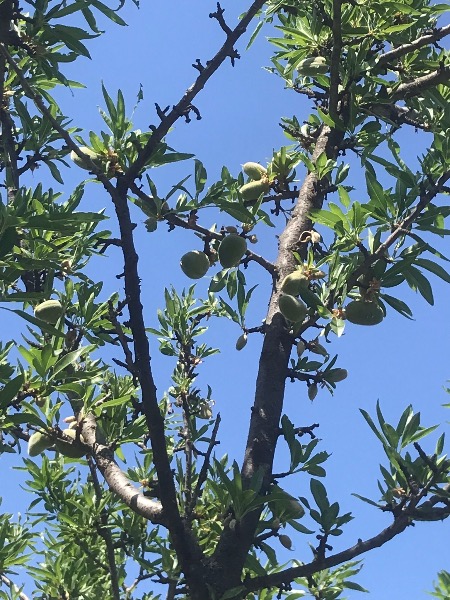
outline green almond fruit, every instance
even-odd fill
[[[83,443],[83,437],[80,435],[79,439],[77,439],[77,433],[75,429],[68,428],[62,431],[65,437],[69,438],[73,441],[68,441],[64,439],[57,439],[55,443],[56,449],[63,455],[70,458],[82,458],[86,454],[88,449]]]
[[[257,200],[261,194],[269,192],[270,185],[266,177],[257,181],[252,181],[243,185],[239,191],[241,195],[244,200]]]
[[[40,304],[35,307],[34,312],[35,316],[45,322],[52,324],[56,324],[59,319],[63,313],[63,308],[61,304],[58,300],[47,300]]]
[[[296,519],[302,518],[304,516],[305,512],[301,504],[294,498],[292,498],[289,502],[289,507],[288,511],[291,518]]]
[[[210,265],[209,259],[205,253],[200,251],[190,251],[182,256],[180,261],[180,265],[182,270],[189,278],[194,279],[199,279],[203,277],[209,269]]]
[[[280,542],[282,545],[284,547],[289,550],[292,548],[292,542],[291,538],[287,535],[283,534],[280,534],[278,537]]]
[[[329,69],[329,67],[324,57],[315,57],[309,58],[303,60],[298,63],[296,69],[299,74],[306,76],[314,76],[327,73]]]
[[[53,445],[53,441],[46,434],[39,432],[34,432],[30,437],[28,443],[28,455],[32,457],[37,456]]]
[[[302,288],[308,286],[308,278],[304,275],[302,271],[296,270],[285,277],[281,285],[281,291],[287,294],[295,296],[299,295]]]
[[[241,350],[245,347],[247,343],[248,337],[246,333],[244,333],[237,339],[235,347],[237,348],[235,349],[239,351]]]
[[[383,311],[377,302],[369,302],[361,300],[354,300],[347,305],[345,309],[346,319],[350,322],[356,324],[370,326],[381,323],[385,316]]]
[[[88,156],[97,167],[101,167],[102,163],[102,157],[97,153],[88,147],[84,146],[80,146],[79,150]],[[91,171],[91,168],[87,165],[85,161],[80,158],[75,151],[71,151],[70,156],[71,160],[79,167],[86,170]]]
[[[225,268],[230,268],[238,265],[247,250],[247,244],[245,238],[234,234],[232,234],[225,237],[220,244],[218,249],[218,253],[220,264]]]
[[[286,294],[282,294],[279,299],[279,307],[280,311],[284,317],[288,320],[296,323],[304,320],[307,313],[307,308],[304,303],[300,301],[292,295]]]
[[[247,162],[242,167],[245,174],[253,180],[257,181],[261,180],[262,176],[267,174],[267,169],[258,163],[252,162]]]

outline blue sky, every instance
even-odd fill
[[[362,407],[373,415],[378,398],[387,421],[396,422],[408,403],[421,412],[423,425],[443,423],[438,432],[447,430],[448,410],[441,407],[450,400],[444,389],[450,374],[448,355],[450,328],[448,313],[450,289],[438,279],[431,278],[436,300],[433,308],[407,288],[395,288],[396,294],[413,308],[415,320],[411,322],[391,310],[381,325],[369,329],[349,324],[342,339],[332,338],[330,354],[339,354],[338,365],[349,370],[349,379],[339,384],[333,397],[321,390],[313,404],[307,399],[305,385],[287,383],[285,411],[298,427],[318,422],[322,448],[333,455],[328,462],[326,483],[331,501],[340,501],[343,512],[352,511],[355,518],[334,542],[336,552],[377,533],[390,522],[390,518],[350,496],[354,492],[378,500],[377,480],[380,462],[386,465],[381,448],[358,412]],[[138,11],[131,2],[121,14],[130,25],[125,28],[103,23],[108,32],[88,45],[93,58],[68,66],[67,75],[88,85],[86,90],[60,91],[62,110],[87,132],[91,129],[98,132],[103,125],[97,109],[102,103],[101,80],[114,98],[118,86],[123,90],[130,113],[141,83],[145,94],[136,114],[135,127],[144,130],[157,121],[153,102],[163,106],[175,104],[197,75],[191,65],[197,57],[206,62],[217,50],[225,38],[217,23],[207,17],[216,4],[153,0]],[[303,97],[284,89],[282,81],[261,68],[268,65],[271,50],[263,32],[248,52],[244,51],[247,38],[236,45],[242,56],[233,69],[228,62],[217,72],[195,102],[202,115],[202,121],[178,122],[166,141],[177,150],[194,153],[205,165],[212,184],[225,164],[236,175],[245,161],[268,162],[274,149],[289,143],[278,126],[281,117],[296,114],[300,121],[307,118],[309,108]],[[222,421],[218,454],[226,453],[240,462],[245,444],[261,340],[258,334],[252,335],[246,348],[238,354],[233,347],[241,330],[229,321],[214,321],[204,340],[221,347],[222,353],[207,360],[197,381],[204,391],[209,383]],[[364,557],[365,565],[357,581],[383,600],[426,597],[438,570],[449,568],[448,557],[449,523],[418,524],[390,543]],[[179,259],[186,250],[201,249],[199,240],[188,232],[168,232],[164,226],[149,235],[142,224],[145,217],[135,210],[143,294],[148,326],[156,326],[156,309],[163,305],[163,288],[173,284],[178,290],[191,284],[179,269]],[[245,272],[249,285],[259,284],[248,319],[248,326],[258,325],[264,317],[271,287],[268,276],[256,264]],[[106,259],[95,259],[93,275],[105,281],[105,294],[117,290],[121,259],[113,248]],[[161,192],[167,194],[172,184],[193,171],[193,164],[186,162],[151,173]],[[254,250],[270,259],[276,257],[276,237],[283,222],[277,221],[277,231],[261,226],[255,231],[260,241]],[[160,394],[170,386],[171,358],[158,356],[156,340],[152,340],[154,369]],[[110,215],[112,207],[100,186],[88,187],[82,208],[96,210],[106,207]],[[294,551],[279,556],[308,562],[311,558],[306,536],[294,534]],[[403,158],[414,166],[422,138],[410,130],[406,136]],[[3,504],[4,511],[14,511],[23,499],[13,489],[21,475],[15,474]],[[222,2],[229,25],[248,5],[241,0]],[[201,225],[236,225],[234,219],[201,212]],[[307,495],[309,486],[306,476],[292,477],[288,489],[296,495]],[[74,167],[67,176],[66,192],[85,175]],[[60,186],[45,176],[43,166],[35,175],[34,186],[43,176],[54,189]],[[276,470],[284,470],[286,452],[279,447]],[[349,181],[361,184],[359,168],[351,170]],[[197,285],[199,296],[205,295],[208,278]],[[361,595],[356,592],[347,592],[350,600]],[[19,322],[11,321],[11,336]],[[112,220],[106,226],[115,229]]]

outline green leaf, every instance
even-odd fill
[[[87,354],[96,347],[91,345],[89,346],[81,347],[76,350],[69,352],[57,361],[52,370],[52,374],[51,379],[54,379],[58,373],[59,373],[64,369],[75,362],[81,357]]]
[[[422,258],[418,258],[413,262],[417,265],[431,272],[446,282],[450,284],[450,274],[444,269],[439,265],[430,260]]]
[[[317,505],[322,512],[328,509],[329,505],[326,489],[320,480],[312,479],[311,478],[310,485],[311,492]]]
[[[434,299],[432,290],[431,286],[429,282],[419,270],[411,266],[404,269],[403,272],[406,280],[412,289],[419,292],[423,297],[430,305],[434,305]]]
[[[126,26],[127,24],[116,12],[106,6],[98,0],[90,0],[90,4],[96,8],[112,21],[117,24],[122,26]]]
[[[43,331],[57,337],[62,337],[62,332],[51,325],[29,314],[24,311],[17,309],[9,309],[5,307],[0,307],[0,308],[4,310],[8,310],[20,316],[25,320],[39,327]]]
[[[20,374],[8,382],[0,391],[0,408],[5,409],[17,394],[21,388],[24,382],[24,375]]]
[[[407,318],[413,320],[413,314],[410,308],[402,301],[396,298],[389,295],[383,293],[379,295],[381,299],[388,304],[398,312]]]
[[[206,170],[201,161],[194,159],[195,167],[195,180],[196,192],[197,196],[203,191],[207,180],[207,174]]]

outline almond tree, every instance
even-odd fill
[[[377,498],[360,498],[391,516],[390,526],[335,552],[332,541],[353,517],[326,493],[326,454],[315,435],[317,424],[305,425],[300,414],[283,413],[286,381],[297,381],[307,402],[334,389],[348,374],[331,351],[348,324],[376,327],[392,310],[411,318],[411,310],[401,298],[405,283],[433,303],[427,272],[450,282],[432,238],[448,235],[444,222],[450,207],[443,204],[450,177],[449,52],[442,48],[450,29],[438,20],[450,7],[421,0],[345,2],[340,0],[254,2],[235,24],[218,3],[209,15],[220,33],[217,52],[207,60],[192,57],[195,81],[172,106],[161,107],[155,97],[156,114],[150,127],[132,122],[120,89],[116,97],[103,87],[105,131],[87,132],[57,105],[57,86],[78,87],[65,73],[66,64],[88,56],[88,40],[101,34],[96,22],[100,14],[117,26],[125,24],[119,13],[98,0],[32,1],[3,0],[0,5],[0,64],[3,195],[0,242],[2,307],[23,318],[24,330],[0,346],[2,449],[23,464],[19,453],[29,448],[24,464],[32,499],[25,523],[1,515],[1,598],[80,599],[188,599],[193,600],[298,598],[309,592],[316,599],[342,598],[346,589],[363,590],[353,579],[360,567],[358,557],[398,536],[416,521],[444,520],[450,513],[449,462],[443,453],[445,442],[408,407],[394,425],[386,422],[379,406],[364,418],[386,453]],[[284,86],[310,99],[311,115],[282,119],[288,145],[276,150],[268,165],[243,161],[223,168],[220,181],[209,181],[202,161],[169,147],[170,129],[181,118],[195,131],[202,89],[226,61],[239,68],[241,38],[247,32],[273,31],[272,69]],[[201,383],[201,365],[216,351],[200,335],[230,318],[239,330],[236,349],[242,352],[250,335],[259,336],[262,345],[244,460],[241,465],[220,446],[220,406],[212,403],[212,386]],[[158,227],[175,237],[180,228],[192,233],[192,250],[181,257],[181,267],[187,278],[211,281],[205,298],[199,298],[194,285],[178,292],[167,280],[165,304],[154,318],[144,318],[141,285],[146,265],[136,250],[136,215],[144,216],[148,240]],[[398,132],[420,129],[428,141],[417,173],[403,161]],[[174,182],[166,195],[156,189],[154,169],[181,160],[193,177]],[[262,325],[251,325],[253,288],[245,280],[254,271],[270,302]],[[121,255],[117,292],[107,298],[102,292],[101,263]],[[108,214],[79,211],[83,194],[93,194],[100,184],[110,201]],[[268,226],[279,239],[278,256],[273,264],[258,251],[258,233]],[[172,380],[156,384],[151,355],[158,351],[173,360]],[[307,564],[297,556],[282,565],[279,547],[292,548],[309,541],[312,552]],[[276,445],[287,445],[290,455],[283,473],[273,472]],[[64,184],[68,167],[86,179],[70,192]],[[366,189],[353,197],[352,170],[364,173]],[[448,597],[449,575],[441,572],[434,594]],[[302,473],[303,494],[294,498],[285,488]],[[101,228],[106,217],[117,220],[118,238]],[[23,588],[14,568],[26,564],[27,582]],[[30,173],[45,180],[30,188]],[[97,280],[92,279],[91,261],[97,265]],[[56,190],[43,183],[52,176]]]

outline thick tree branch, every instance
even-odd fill
[[[272,466],[277,442],[285,389],[286,374],[292,347],[292,337],[278,308],[278,301],[280,294],[280,283],[297,265],[293,252],[298,250],[298,242],[303,232],[311,230],[312,224],[309,215],[311,210],[322,206],[324,195],[320,182],[315,173],[308,173],[300,190],[298,200],[291,217],[279,239],[279,251],[276,266],[278,274],[278,285],[274,286],[265,323],[265,335],[259,365],[254,404],[252,410],[248,437],[242,470],[243,482],[247,485],[256,473],[262,472],[264,476],[263,488],[260,493],[264,494],[272,479]],[[238,532],[225,527],[213,557],[214,562],[226,566],[226,575],[229,585],[239,585],[240,576],[248,551],[252,544],[261,511],[256,510],[249,513],[240,521]],[[312,162],[324,151],[328,157],[335,157],[344,133],[324,126],[316,141]]]
[[[101,510],[101,524],[98,529],[99,534],[103,539],[105,543],[108,566],[111,584],[112,600],[120,600],[120,591],[114,546],[111,533],[108,524],[108,513],[106,509]],[[98,505],[101,501],[102,495],[102,489],[99,482],[97,471],[92,458],[89,458],[88,463],[96,495],[96,502]]]
[[[392,103],[387,104],[375,103],[367,103],[360,106],[361,109],[366,113],[382,119],[399,127],[403,124],[411,125],[416,129],[429,130],[430,126],[422,121],[423,117],[413,109]]]
[[[166,520],[166,525],[170,531],[174,547],[180,562],[181,568],[193,587],[206,597],[206,589],[200,567],[203,554],[186,523],[182,520],[178,506],[174,480],[166,445],[165,432],[165,421],[159,406],[151,365],[150,349],[145,326],[138,268],[138,257],[135,246],[133,234],[134,226],[131,220],[127,192],[123,179],[121,177],[118,181],[118,193],[114,194],[113,200],[119,225],[124,261],[125,292],[130,318],[130,325],[134,342],[134,368],[141,387],[142,405],[149,433],[155,467],[160,488],[160,496]]]
[[[425,46],[434,44],[444,37],[450,34],[450,24],[443,27],[438,29],[437,29],[431,33],[422,36],[410,43],[401,45],[385,53],[380,55],[377,61],[377,66],[386,66],[394,60]]]
[[[161,524],[167,526],[163,513],[161,503],[150,499],[142,494],[129,480],[122,471],[115,461],[113,452],[106,446],[97,441],[97,427],[94,415],[89,414],[83,418],[82,430],[82,434],[86,443],[92,450],[93,456],[96,464],[106,481],[110,489],[128,506],[136,513],[156,524]]]
[[[390,99],[394,101],[403,100],[420,95],[425,90],[442,83],[446,83],[450,81],[450,67],[443,67],[439,69],[421,77],[419,77],[410,82],[401,84],[392,91],[388,91]]]

